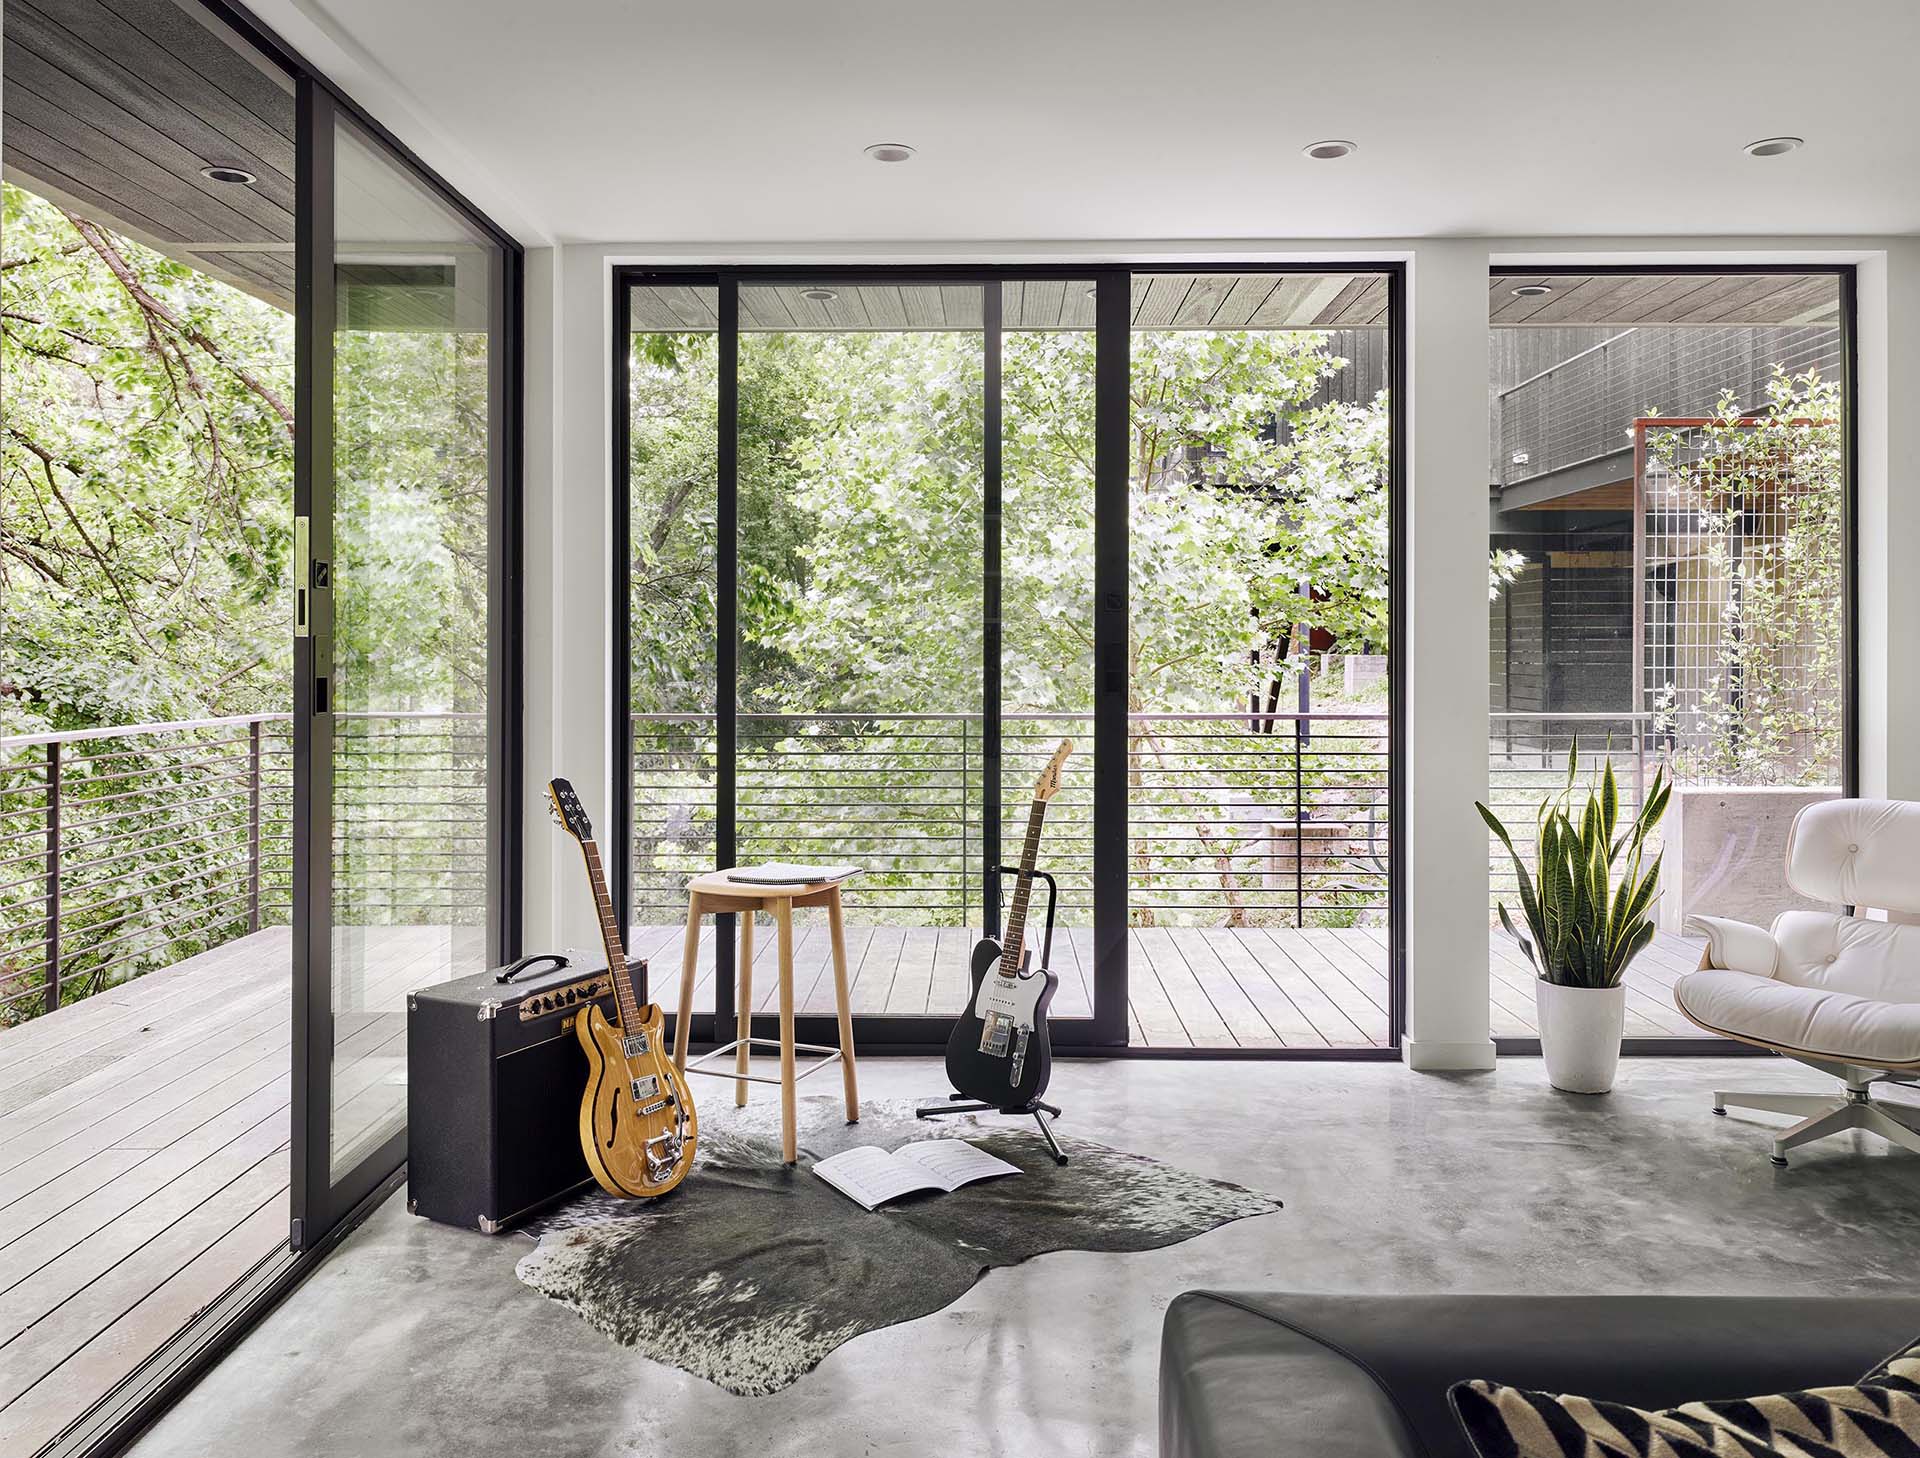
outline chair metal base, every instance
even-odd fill
[[[1874,1133],[1907,1150],[1920,1154],[1920,1108],[1875,1102],[1871,1097],[1870,1084],[1892,1076],[1883,1071],[1800,1060],[1844,1080],[1847,1088],[1841,1097],[1767,1092],[1715,1091],[1713,1113],[1724,1116],[1730,1106],[1797,1117],[1797,1122],[1780,1132],[1772,1141],[1771,1158],[1775,1166],[1787,1166],[1787,1150],[1811,1141],[1857,1128]]]

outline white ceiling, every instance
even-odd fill
[[[504,191],[519,226],[553,241],[867,242],[1394,237],[1445,234],[1822,234],[1920,231],[1920,4],[1915,0],[1749,0],[1736,7],[1691,0],[1160,0],[680,0],[268,0],[257,12],[291,9],[343,47],[398,104],[388,123],[482,198]],[[1741,143],[1782,132],[1806,136],[1802,151],[1764,162],[1743,155]],[[1299,147],[1324,136],[1356,139],[1358,154],[1334,164],[1304,160]],[[912,163],[888,167],[863,158],[864,145],[897,139],[920,149]]]

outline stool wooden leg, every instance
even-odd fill
[[[684,944],[682,972],[676,1016],[674,1062],[684,1072],[690,1041],[691,1014],[701,929],[701,900],[698,892],[690,892]]]
[[[748,910],[741,913],[740,963],[737,990],[737,1036],[741,1041],[736,1053],[736,1106],[743,1107],[747,1104],[749,1086],[745,1079],[749,1071],[752,1003],[752,966],[756,912]]]
[[[778,948],[780,1068],[782,1107],[782,1144],[784,1161],[790,1165],[797,1161],[796,1089],[793,967],[792,900],[783,898],[774,900],[772,910],[776,919]]]
[[[841,1056],[846,1114],[848,1122],[859,1122],[859,1109],[845,939],[840,896],[837,886],[828,904],[828,913],[835,981],[839,1044]]]

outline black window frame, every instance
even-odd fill
[[[1842,589],[1843,593],[1841,794],[1850,798],[1859,795],[1859,676],[1858,509],[1858,426],[1857,389],[1858,361],[1857,266],[1850,263],[1743,263],[1690,262],[1682,264],[1500,264],[1489,267],[1489,282],[1502,278],[1659,276],[1832,276],[1838,284],[1843,425],[1842,438]],[[1715,1036],[1623,1037],[1622,1056],[1679,1057],[1768,1057],[1771,1051]],[[1497,1056],[1540,1056],[1539,1038],[1496,1037]],[[1644,622],[1635,623],[1636,637],[1644,631]]]
[[[1097,825],[1126,825],[1126,686],[1129,517],[1126,474],[1132,278],[1143,275],[1196,273],[1373,274],[1387,279],[1389,354],[1389,613],[1396,630],[1405,622],[1407,526],[1407,263],[1397,260],[1286,262],[1262,261],[1213,263],[860,265],[611,265],[611,626],[611,867],[621,932],[629,926],[632,768],[629,731],[631,638],[626,555],[631,527],[629,383],[631,288],[649,281],[717,289],[721,337],[717,613],[716,671],[716,859],[731,864],[735,847],[734,760],[737,701],[737,442],[728,426],[736,414],[739,285],[942,283],[981,288],[995,303],[983,312],[991,380],[997,379],[998,285],[1009,280],[1063,280],[1101,284],[1096,300],[1096,453],[1094,810]],[[1128,1040],[1126,1001],[1129,954],[1124,836],[1095,836],[1095,1015],[1053,1023],[1054,1051],[1063,1056],[1276,1060],[1400,1061],[1406,1028],[1404,877],[1406,696],[1404,654],[1389,652],[1389,968],[1386,1042],[1375,1048],[1202,1048],[1141,1046]],[[717,918],[714,1012],[694,1012],[691,1041],[705,1049],[732,1035],[735,918]],[[950,1017],[872,1015],[890,1038],[860,1040],[862,1056],[927,1055],[945,1046]],[[987,485],[983,548],[983,605],[988,653],[997,648],[998,445],[990,432],[986,445]],[[802,1014],[794,1019],[798,1040],[833,1044],[839,1035],[832,1015]],[[998,736],[989,733],[988,795],[998,799]],[[999,817],[992,814],[983,862],[993,864]],[[998,422],[998,398],[989,390],[986,409],[988,429]],[[982,707],[988,729],[999,719],[997,698]],[[998,681],[996,655],[983,669],[983,684]],[[771,1016],[764,1029],[756,1016],[754,1036],[773,1036]]]

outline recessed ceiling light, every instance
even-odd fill
[[[822,303],[833,302],[839,298],[837,291],[822,287],[814,287],[801,289],[801,298],[811,301]]]
[[[1552,286],[1542,283],[1531,283],[1514,287],[1509,291],[1514,298],[1538,298],[1550,295],[1553,291]]]
[[[1745,144],[1742,150],[1749,156],[1764,158],[1782,155],[1796,150],[1804,145],[1804,138],[1790,136],[1781,136],[1761,139]]]
[[[876,161],[886,163],[899,163],[907,161],[915,155],[916,149],[910,145],[896,142],[884,142],[871,145],[864,149],[866,156]]]
[[[256,173],[237,166],[222,164],[215,164],[200,168],[200,175],[209,180],[225,184],[242,185],[250,185],[257,181]]]
[[[1302,150],[1304,156],[1316,160],[1334,160],[1346,157],[1357,150],[1357,144],[1350,140],[1334,139],[1327,139],[1308,144]]]

